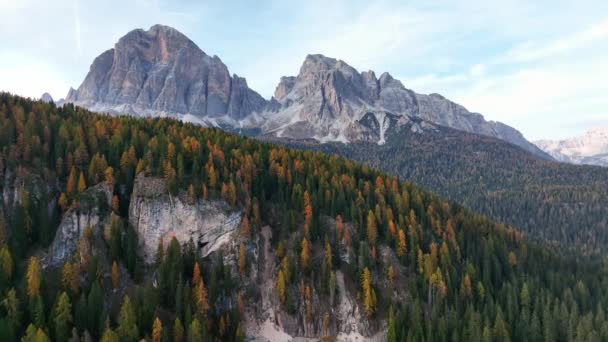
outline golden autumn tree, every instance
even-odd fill
[[[217,177],[213,164],[211,164],[208,166],[208,170],[207,172],[208,176],[208,180],[209,188],[211,189],[215,189],[217,184]]]
[[[67,195],[69,195],[73,194],[76,189],[76,172],[74,167],[72,167],[66,184],[66,191]]]
[[[388,222],[388,226],[389,232],[392,237],[396,237],[397,232],[396,227],[392,219],[391,218]]]
[[[388,281],[390,286],[393,287],[394,283],[395,275],[395,271],[393,265],[390,265],[387,269],[387,279]]]
[[[341,215],[337,215],[336,218],[336,224],[337,238],[338,240],[342,238],[343,231],[344,227],[342,217]]]
[[[58,204],[62,211],[66,211],[69,205],[69,203],[66,194],[62,192],[59,198],[58,203]]]
[[[365,314],[368,318],[372,316],[376,309],[376,297],[374,289],[372,288],[371,277],[371,273],[367,267],[365,267],[362,274],[361,279],[361,284],[363,305]]]
[[[247,215],[244,215],[242,220],[241,227],[241,236],[248,238],[250,237],[250,228],[249,221],[247,217]]]
[[[79,283],[77,271],[77,267],[68,261],[67,260],[62,268],[62,285],[64,289],[72,292],[72,294],[77,294],[79,290]]]
[[[405,256],[407,252],[407,246],[406,235],[403,229],[400,229],[398,233],[397,250],[397,254],[400,258],[401,257]]]
[[[232,207],[235,207],[237,202],[237,190],[235,184],[232,180],[230,180],[227,190],[227,200]]]
[[[239,270],[241,277],[244,277],[246,269],[247,263],[245,246],[244,245],[242,241],[239,246],[239,255],[238,262]]]
[[[29,261],[27,269],[27,276],[26,274],[27,282],[27,294],[30,299],[34,299],[39,296],[40,292],[41,276],[41,266],[39,261],[37,257],[32,256]]]
[[[301,243],[301,253],[300,257],[301,263],[303,269],[307,269],[308,268],[309,260],[309,246],[308,239],[304,238]]]
[[[508,255],[508,261],[509,265],[513,268],[517,265],[517,258],[514,252],[512,250]]]
[[[462,296],[467,298],[471,298],[472,294],[472,285],[470,277],[468,273],[467,272],[463,278],[461,286],[461,294]]]
[[[376,219],[372,210],[369,210],[367,217],[367,236],[369,243],[373,246],[375,245],[377,238],[377,232]]]
[[[152,333],[152,342],[161,342],[162,340],[162,329],[163,331],[161,320],[157,317],[156,317],[153,324]]]
[[[304,227],[304,233],[306,238],[309,238],[310,230],[310,225],[312,221],[313,212],[311,200],[308,191],[305,191],[303,197],[304,195],[304,216],[305,220]]]
[[[348,229],[345,229],[344,231],[343,238],[342,240],[345,247],[346,248],[348,249],[350,246],[351,242],[350,233]]]
[[[104,179],[107,185],[113,188],[115,181],[114,171],[112,167],[107,167],[104,172]]]
[[[201,277],[201,280],[195,290],[195,295],[197,306],[200,311],[203,315],[209,310],[208,295],[208,293],[203,280]]]
[[[325,312],[323,318],[323,336],[329,336],[330,328],[330,317],[328,312]]]
[[[194,205],[196,197],[195,198],[195,193],[193,184],[191,183],[188,188],[188,192],[187,201],[189,205]]]
[[[333,263],[332,252],[331,246],[328,239],[326,237],[325,242],[325,248],[324,246],[325,252],[325,264],[326,264],[328,269],[331,270],[332,268]]]
[[[114,193],[112,200],[112,210],[116,213],[120,212],[119,211],[119,200],[117,195],[115,194]]]
[[[283,303],[284,305],[286,298],[286,290],[285,277],[283,272],[284,271],[280,269],[278,273],[276,284],[276,288],[277,294],[282,305]]]
[[[195,286],[197,286],[202,280],[200,268],[198,262],[195,262],[193,269],[192,284]]]
[[[116,261],[113,261],[111,273],[112,286],[115,291],[118,288],[119,284],[119,270]]]
[[[80,194],[86,190],[86,183],[84,175],[82,171],[81,170],[79,177],[78,183],[78,187],[77,189]]]

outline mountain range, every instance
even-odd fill
[[[583,164],[604,166],[608,166],[608,127],[599,127],[588,131],[584,135],[562,140],[540,140],[534,142],[537,146],[549,154],[557,160],[577,164]]]
[[[512,225],[534,238],[566,246],[584,246],[585,254],[600,252],[608,243],[605,218],[606,207],[601,204],[608,196],[599,184],[608,176],[606,170],[584,167],[574,168],[554,161],[553,157],[525,139],[517,130],[501,123],[489,121],[438,94],[422,95],[408,89],[386,72],[377,77],[374,71],[359,72],[343,61],[317,54],[306,56],[297,76],[284,76],[280,80],[271,99],[267,100],[248,87],[244,78],[229,74],[228,69],[217,56],[209,57],[183,34],[167,26],[155,25],[147,31],[137,29],[122,37],[115,46],[95,59],[83,83],[75,90],[71,89],[65,101],[97,111],[140,116],[167,116],[281,144],[333,153],[367,164],[423,186],[458,203],[462,203],[497,222]]]
[[[422,95],[408,89],[386,72],[377,77],[374,71],[359,72],[344,61],[316,54],[306,56],[297,76],[282,77],[271,100],[267,100],[248,87],[246,80],[236,75],[231,76],[226,65],[216,56],[210,57],[184,35],[170,26],[155,25],[146,31],[139,29],[129,32],[117,42],[114,48],[106,51],[96,58],[83,82],[76,90],[70,89],[65,101],[96,111],[144,116],[170,116],[197,123],[251,134],[293,138],[311,138],[321,142],[336,141],[344,142],[365,141],[383,144],[393,129],[414,117],[436,124],[501,139],[547,159],[551,157],[529,142],[515,129],[500,122],[486,121],[481,114],[474,113],[438,94]]]

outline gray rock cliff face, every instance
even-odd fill
[[[188,204],[184,196],[172,196],[168,193],[164,179],[158,178],[146,177],[140,174],[135,181],[129,208],[129,222],[135,229],[139,236],[140,254],[148,264],[155,260],[159,240],[163,240],[164,246],[168,246],[169,241],[174,237],[182,244],[187,242],[192,238],[202,256],[206,256],[228,242],[232,240],[232,235],[240,224],[242,216],[242,212],[232,210],[225,201],[198,200],[193,204]]]
[[[217,56],[208,56],[183,34],[176,30],[167,26],[155,25],[147,31],[139,29],[130,32],[119,40],[113,49],[107,50],[95,59],[84,81],[77,90],[69,92],[65,100],[94,110],[141,115],[167,115],[190,114],[198,118],[224,116],[237,120],[262,109],[267,102],[258,94],[247,87],[245,80],[235,75],[231,77],[227,68]]]
[[[70,209],[64,214],[62,218],[54,239],[48,250],[49,263],[54,266],[59,266],[69,258],[76,252],[79,240],[83,235],[88,225],[93,231],[99,233],[103,231],[103,226],[108,222],[112,197],[112,192],[109,186],[105,183],[101,183],[86,190],[80,197],[79,206]]]
[[[84,81],[77,90],[70,89],[66,101],[97,111],[145,116],[170,116],[208,126],[218,126],[229,130],[297,139],[312,138],[321,142],[334,141],[369,141],[384,144],[399,117],[417,117],[432,123],[501,139],[545,158],[552,158],[528,141],[515,129],[499,122],[486,121],[482,115],[472,112],[438,94],[422,95],[407,88],[399,81],[386,72],[377,77],[374,71],[359,72],[344,61],[317,54],[306,57],[297,76],[282,77],[270,102],[249,88],[245,79],[229,73],[228,69],[217,56],[208,56],[183,34],[168,26],[156,25],[146,31],[139,29],[130,32],[120,39],[112,49],[106,51],[95,59]]]
[[[275,92],[274,100],[279,104],[268,109],[264,115],[268,121],[265,125],[265,131],[280,137],[302,138],[303,126],[309,138],[315,138],[321,141],[347,141],[376,139],[381,145],[385,140],[384,134],[389,130],[391,122],[386,119],[387,115],[417,117],[432,123],[470,132],[495,137],[519,146],[535,154],[547,157],[545,153],[529,142],[515,129],[499,122],[487,121],[480,114],[470,112],[464,107],[449,100],[438,94],[425,95],[416,93],[404,87],[402,83],[385,72],[378,79],[373,71],[359,72],[343,61],[321,55],[308,55],[305,60],[297,77],[283,77]],[[374,116],[377,123],[376,127],[370,127],[362,124],[361,120],[370,115]]]

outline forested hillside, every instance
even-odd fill
[[[513,226],[533,239],[585,254],[604,254],[608,245],[608,169],[590,166],[578,166],[550,161],[535,156],[515,146],[496,139],[455,130],[440,126],[435,126],[417,134],[406,128],[397,133],[383,145],[368,143],[341,144],[337,143],[318,144],[314,142],[275,140],[292,147],[311,149],[342,156],[382,170],[403,180],[411,181],[442,196],[462,204],[495,221]]]
[[[361,314],[359,333],[392,341],[602,341],[608,339],[608,263],[601,265],[572,260],[528,241],[514,228],[494,223],[412,184],[343,158],[302,150],[295,150],[168,119],[140,119],[99,115],[71,105],[60,107],[0,93],[0,186],[3,194],[0,216],[0,341],[96,340],[109,341],[243,341],[267,291],[271,291],[272,320],[290,335],[334,338],[348,332],[342,310],[345,299],[354,298],[352,315]],[[138,248],[142,239],[128,222],[130,200],[138,175],[162,178],[172,201],[183,197],[188,205],[208,201],[223,201],[232,210],[244,212],[233,246],[201,258],[200,246],[173,238],[168,245],[161,244],[152,263],[141,258]],[[89,227],[78,236],[77,250],[61,265],[53,267],[46,256],[59,224],[72,212],[92,210],[110,212],[108,226],[98,233]],[[110,189],[110,207],[96,206],[98,187]]]

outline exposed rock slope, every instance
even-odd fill
[[[48,253],[50,265],[59,266],[76,252],[79,241],[88,226],[95,232],[99,232],[103,231],[103,227],[109,217],[112,194],[110,187],[105,183],[101,183],[88,189],[78,197],[78,206],[70,209],[64,214]]]
[[[66,100],[95,110],[143,115],[189,115],[186,119],[204,122],[206,118],[216,118],[221,117],[228,122],[240,119],[262,109],[267,103],[260,95],[248,88],[245,80],[236,75],[230,76],[228,69],[217,56],[208,56],[183,34],[167,26],[155,25],[147,31],[141,29],[133,30],[119,40],[113,49],[107,50],[95,59],[84,81],[77,90],[71,89]]]
[[[479,114],[470,112],[464,107],[449,100],[438,94],[422,95],[405,88],[401,82],[395,79],[389,73],[384,73],[378,78],[373,71],[359,72],[343,61],[319,55],[308,55],[305,60],[297,77],[283,77],[276,89],[273,104],[264,115],[267,119],[263,130],[281,137],[300,138],[304,137],[313,138],[323,141],[339,141],[374,140],[382,145],[386,140],[385,134],[400,117],[417,117],[433,123],[465,131],[494,137],[510,142],[538,155],[547,156],[528,141],[516,130],[499,122],[487,121]]]
[[[556,159],[560,161],[577,164],[584,164],[604,166],[608,167],[608,127],[597,128],[587,131],[584,135],[567,139],[555,141],[556,140],[542,140],[534,142],[536,145]]]
[[[162,178],[143,177],[140,173],[135,180],[129,208],[129,221],[139,235],[140,253],[147,263],[153,262],[157,251],[159,240],[163,239],[165,247],[174,236],[181,244],[188,242],[192,237],[202,256],[206,256],[213,251],[218,249],[222,244],[231,240],[230,236],[240,224],[242,215],[240,211],[232,211],[228,204],[222,201],[198,200],[193,204],[188,204],[184,196],[172,196],[168,193],[165,182]]]

